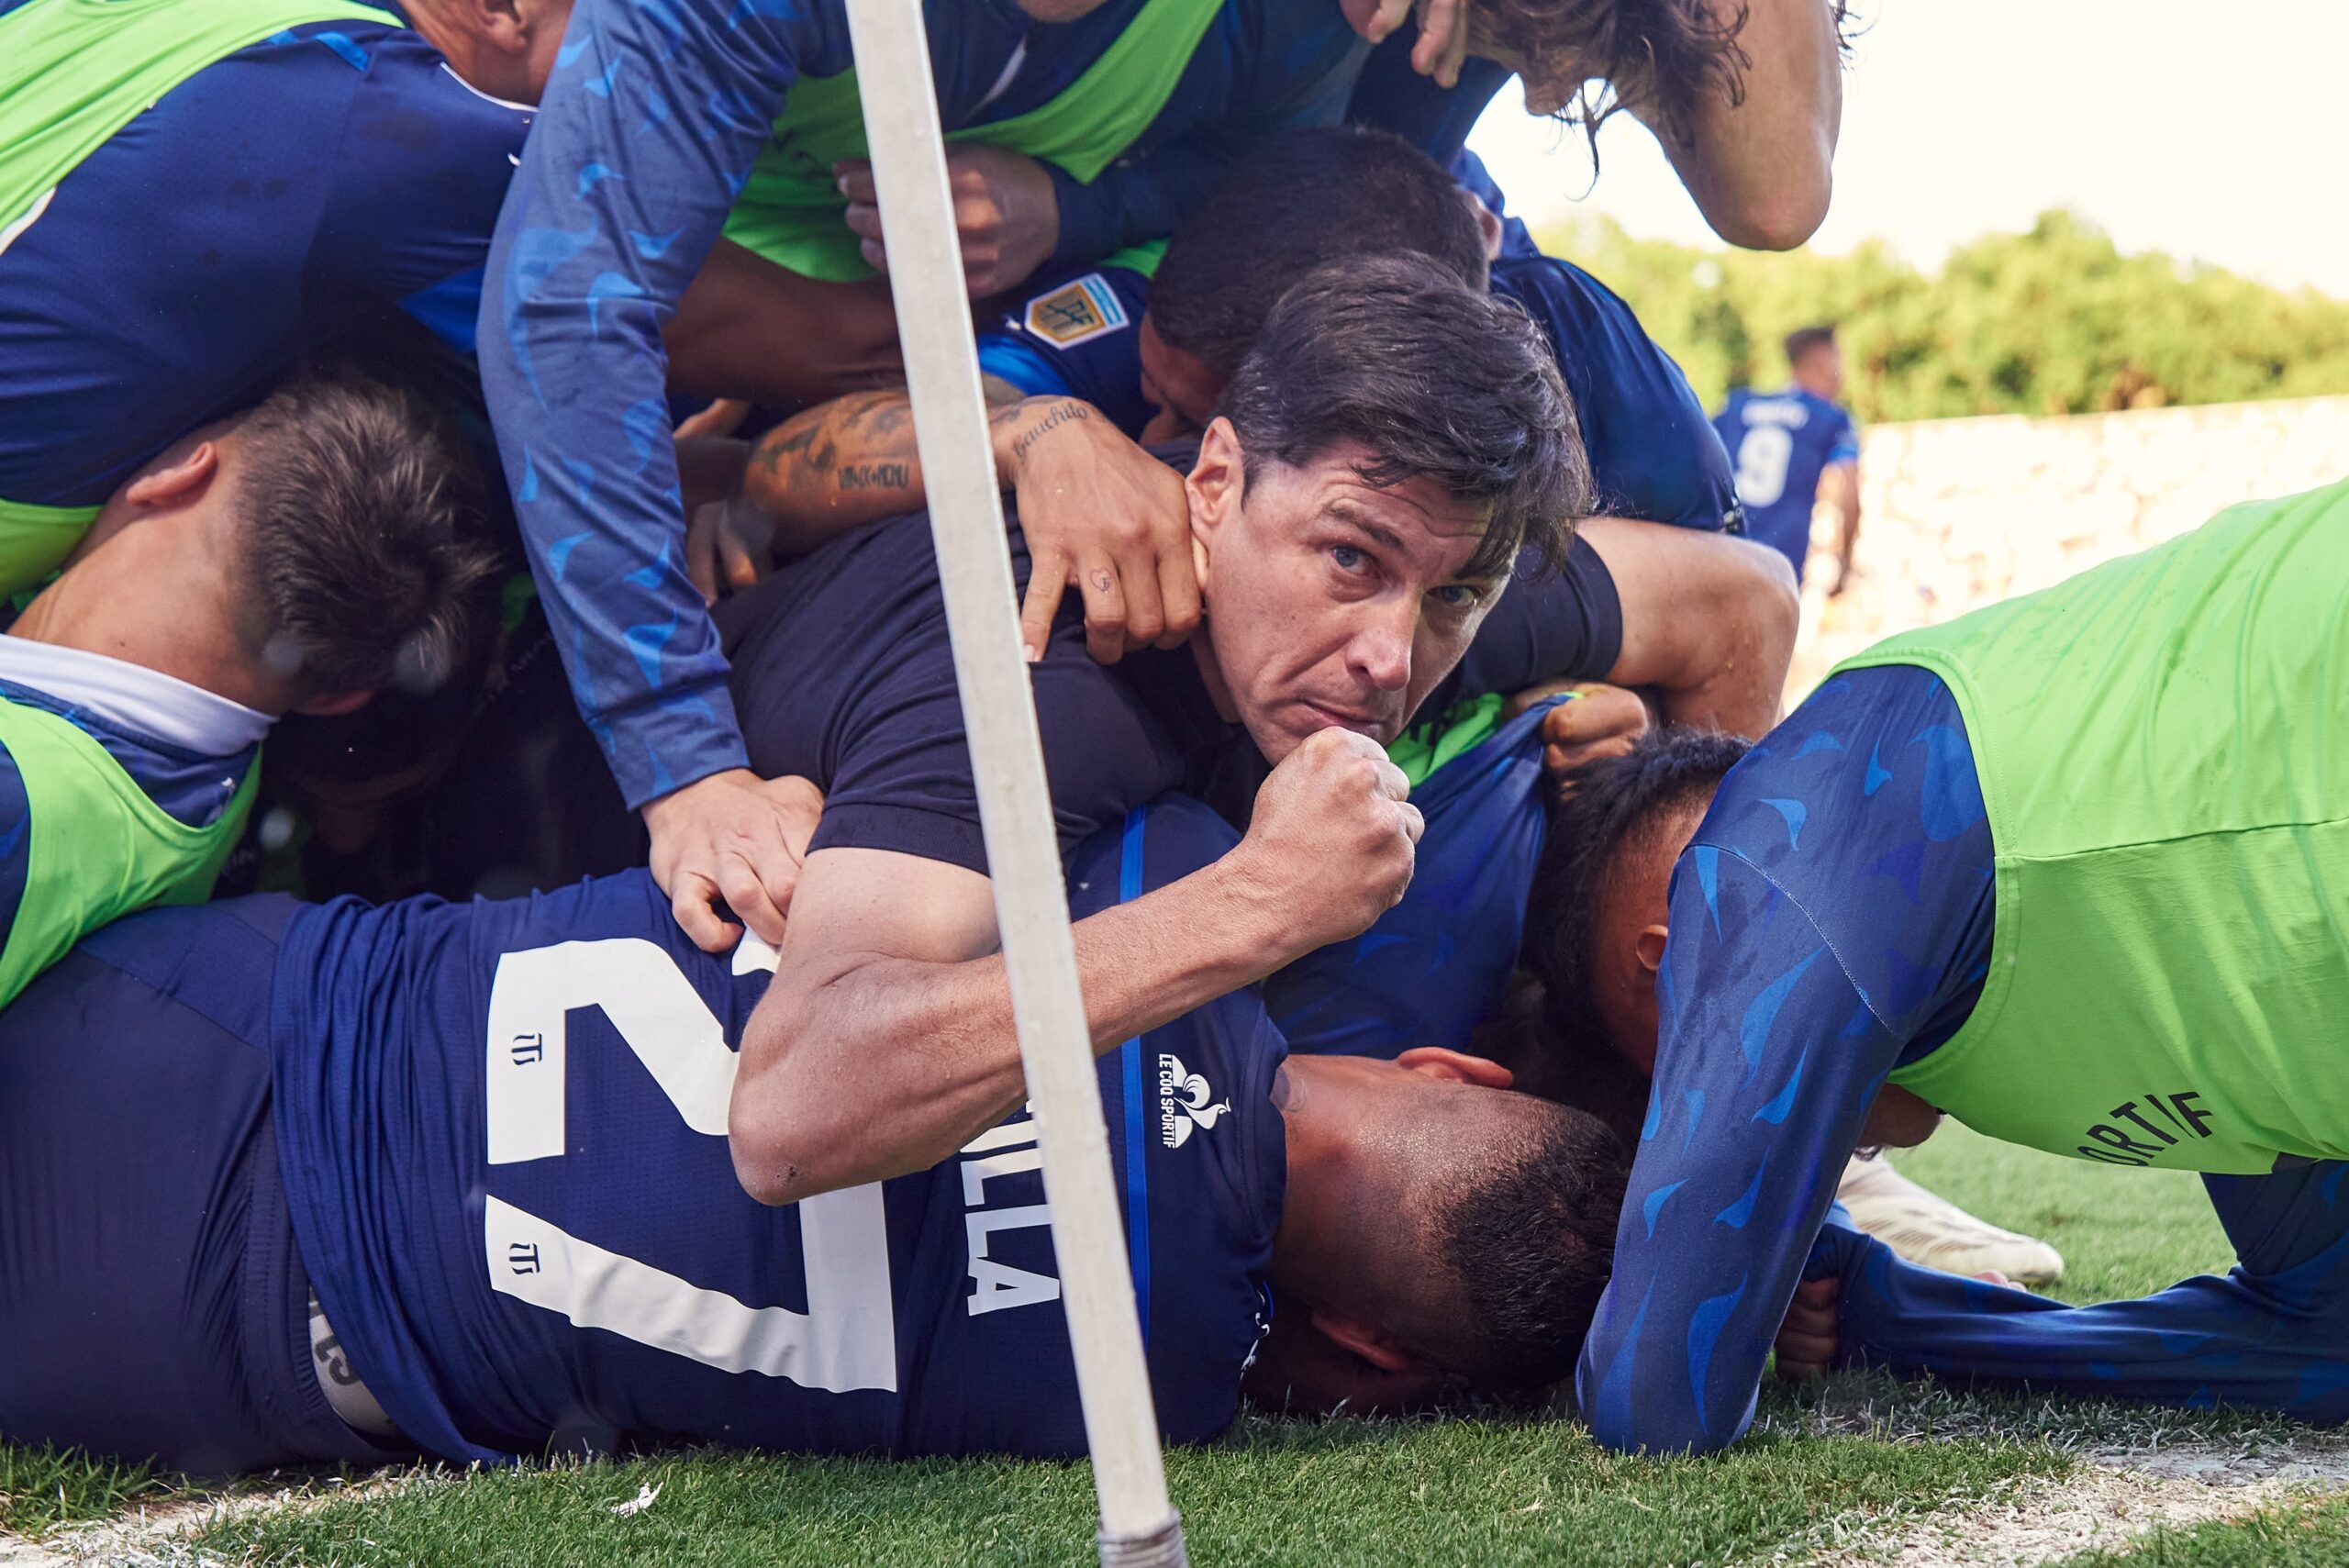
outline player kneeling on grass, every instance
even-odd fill
[[[132,917],[87,940],[0,1018],[0,1432],[205,1473],[425,1452],[457,1461],[667,1440],[838,1452],[1081,1454],[1084,1439],[1036,1141],[1008,1021],[985,1018],[922,1056],[926,1077],[849,1069],[805,1084],[739,1072],[734,1044],[774,1030],[767,951],[711,957],[685,940],[650,876],[641,871],[520,902],[306,906],[270,896]],[[1170,1439],[1204,1440],[1233,1418],[1246,1367],[1279,1399],[1407,1408],[1461,1386],[1499,1392],[1564,1375],[1598,1294],[1625,1167],[1618,1143],[1590,1117],[1511,1091],[1494,1063],[1439,1050],[1386,1062],[1293,1058],[1245,987],[1172,1018],[1122,1012],[1098,1073],[1160,1418]],[[1118,926],[1210,875],[1243,923],[1282,909],[1323,931],[1379,906],[1392,869],[1375,856],[1330,855],[1391,807],[1353,757],[1352,788],[1308,762],[1276,773],[1245,842],[1203,806],[1173,798],[1094,837],[1070,861],[1074,914]],[[735,1175],[768,1162],[727,1130],[800,1113],[774,1097],[818,1098],[851,1145],[826,1153],[868,1177],[780,1208],[750,1196]],[[1285,1321],[1260,1355],[1275,1284]],[[859,1136],[914,1125],[918,1138]]]
[[[385,685],[424,689],[452,669],[479,612],[493,560],[474,481],[457,444],[408,397],[364,380],[308,380],[289,384],[255,407],[190,433],[147,462],[108,498],[58,578],[35,597],[0,639],[0,1004],[89,931],[137,907],[204,899],[247,820],[262,738],[281,715],[350,713]]]
[[[1664,738],[1586,779],[1575,803],[1602,875],[1567,875],[1600,904],[1598,938],[1534,957],[1554,995],[1588,998],[1576,1024],[1653,1074],[1609,1284],[1576,1373],[1581,1405],[1600,1440],[1623,1449],[1711,1450],[1743,1432],[1774,1334],[1789,1367],[1858,1363],[2176,1404],[2237,1403],[2336,1423],[2349,1418],[2349,1214],[2338,1203],[2349,1147],[2349,1081],[2327,1064],[2349,980],[2339,915],[2349,877],[2349,787],[2332,752],[2349,713],[2349,484],[2229,510],[2196,532],[2037,594],[1888,641],[1848,662],[1750,754],[1721,740]],[[1822,1220],[1854,1142],[1912,1139],[1937,1109],[2005,1140],[2116,1167],[2200,1171],[2240,1258],[2238,1269],[2141,1300],[2077,1308],[1903,1262],[1881,1243]]]

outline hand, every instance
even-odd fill
[[[715,400],[675,424],[674,435],[680,439],[700,437],[731,437],[747,419],[752,406],[746,400],[723,398]]]
[[[1835,578],[1828,592],[1828,597],[1833,599],[1842,597],[1854,581],[1854,570],[1850,562],[1839,562]]]
[[[650,867],[656,883],[669,896],[680,928],[705,951],[725,952],[740,940],[742,927],[718,913],[719,901],[769,945],[781,945],[792,894],[822,806],[822,794],[807,779],[790,776],[766,781],[744,768],[714,773],[646,804],[642,813],[651,836]]]
[[[753,585],[774,570],[774,518],[744,495],[704,503],[695,508],[687,523],[685,562],[688,576],[707,604],[714,605],[720,597]]]
[[[1468,51],[1470,0],[1341,0],[1341,10],[1356,33],[1375,46],[1390,35],[1417,6],[1420,32],[1412,52],[1412,66],[1419,74],[1433,76],[1442,88],[1454,87]]]
[[[1537,703],[1562,693],[1573,698],[1551,709],[1542,721],[1544,769],[1561,795],[1572,793],[1576,771],[1596,761],[1625,755],[1651,726],[1647,704],[1634,692],[1609,684],[1585,682],[1551,684],[1517,694],[1505,706],[1505,715],[1512,719]]]
[[[1798,1382],[1822,1378],[1835,1366],[1840,1341],[1839,1315],[1842,1277],[1831,1274],[1798,1284],[1776,1340],[1776,1367],[1780,1378]]]
[[[1183,476],[1127,439],[1091,406],[1069,397],[1040,397],[997,410],[991,429],[1000,472],[1015,489],[1019,524],[1030,555],[1031,572],[1020,614],[1022,645],[1030,662],[1041,658],[1064,589],[1074,582],[1084,597],[1088,652],[1105,665],[1141,647],[1177,647],[1196,629],[1202,610]]]
[[[1410,881],[1423,819],[1408,799],[1408,783],[1375,741],[1352,731],[1332,728],[1315,732],[1279,763],[1260,788],[1243,841],[1219,864],[1239,878],[1243,897],[1265,911],[1281,943],[1296,957],[1359,934],[1400,900]]]
[[[1007,149],[978,143],[950,144],[946,153],[949,184],[961,243],[968,294],[983,299],[1019,285],[1051,254],[1060,239],[1057,195],[1049,170],[1038,161]],[[879,272],[888,270],[875,184],[869,161],[850,159],[833,167],[839,189],[847,197],[846,226],[861,238],[863,260]]]

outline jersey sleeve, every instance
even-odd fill
[[[1123,433],[1137,438],[1152,410],[1141,395],[1138,332],[1149,296],[1149,277],[1133,268],[1106,264],[1049,278],[1017,296],[978,342],[982,369],[1032,395],[1074,395],[1101,410]]]
[[[1832,440],[1830,444],[1825,462],[1829,466],[1843,462],[1856,462],[1860,455],[1859,433],[1855,423],[1847,413],[1839,410],[1839,423]]]
[[[1734,1441],[1749,1422],[1762,1367],[1871,1102],[1894,1067],[1920,1058],[1960,1027],[1978,993],[1991,930],[1991,838],[1954,700],[1929,671],[1896,666],[1834,677],[1730,773],[1672,876],[1667,951],[1656,982],[1660,1023],[1649,1104],[1617,1239],[1614,1271],[1577,1370],[1577,1395],[1599,1440],[1624,1450],[1700,1452]]]
[[[683,519],[665,396],[662,328],[716,238],[790,84],[801,72],[845,65],[849,50],[839,0],[778,7],[581,0],[491,246],[480,324],[481,369],[520,528],[576,700],[631,806],[745,761],[717,634],[682,562]]]

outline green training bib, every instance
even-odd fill
[[[395,16],[341,0],[29,0],[0,17],[0,259],[15,237],[37,219],[56,187],[82,161],[167,93],[209,64],[296,24],[354,18],[403,27]],[[0,595],[28,586],[61,565],[99,512],[95,506],[60,507],[0,499]]]
[[[2228,510],[2195,532],[2030,595],[1882,643],[1839,668],[1918,664],[1947,681],[1967,724],[1995,845],[1996,917],[1989,972],[1972,1018],[1948,1043],[1890,1078],[1988,1136],[2103,1163],[2246,1173],[2269,1172],[2279,1158],[2349,1159],[2349,1081],[2342,1036],[2349,1011],[2349,483]]]
[[[856,75],[853,67],[833,77],[800,79],[793,87],[725,228],[725,237],[794,272],[829,282],[854,281],[874,275],[841,217],[847,205],[834,184],[833,163],[869,155]],[[997,145],[1054,164],[1080,183],[1090,183],[1142,134],[1163,108],[1224,0],[1148,0],[1130,24],[1070,86],[1039,107],[1011,118],[948,131],[946,139]]]
[[[0,1006],[4,1006],[82,937],[121,916],[152,905],[198,903],[208,896],[222,864],[239,836],[255,791],[259,766],[251,767],[226,811],[209,827],[189,827],[156,805],[93,737],[56,714],[0,698],[0,743],[15,761],[27,797],[27,879],[15,917],[0,945]]]

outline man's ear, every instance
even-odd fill
[[[1314,1328],[1340,1347],[1386,1373],[1401,1373],[1422,1370],[1430,1363],[1385,1331],[1343,1313],[1318,1307],[1311,1310],[1310,1319]]]
[[[1647,925],[1635,937],[1635,951],[1642,968],[1651,978],[1659,971],[1668,940],[1668,927],[1661,923]]]
[[[1503,220],[1485,206],[1483,202],[1464,191],[1463,195],[1468,196],[1476,218],[1486,257],[1488,262],[1498,259],[1503,235]]]
[[[1396,1058],[1396,1064],[1408,1071],[1446,1081],[1470,1084],[1495,1089],[1508,1089],[1513,1082],[1513,1073],[1497,1062],[1439,1047],[1419,1047],[1404,1051]]]
[[[139,507],[169,508],[195,501],[218,474],[219,454],[214,442],[205,439],[157,468],[143,473],[124,487],[123,498]]]
[[[320,695],[294,705],[292,712],[317,717],[336,717],[354,712],[366,705],[373,695],[372,690]]]

